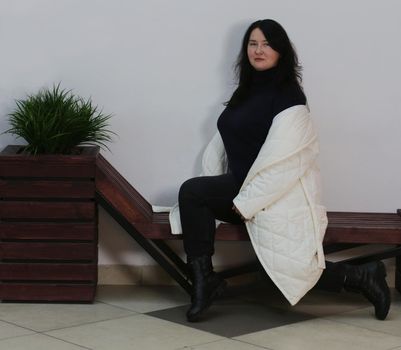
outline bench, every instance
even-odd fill
[[[112,166],[105,158],[99,155],[96,163],[96,200],[138,243],[143,249],[149,253],[162,268],[181,286],[189,293],[191,292],[191,285],[187,277],[187,268],[185,263],[169,246],[165,241],[182,239],[181,235],[171,235],[168,219],[168,213],[154,213],[151,206]],[[368,254],[345,260],[350,263],[359,263],[396,257],[396,265],[395,278],[396,288],[401,294],[401,209],[394,213],[328,212],[328,226],[324,241],[325,254],[365,244],[386,244],[395,246],[373,254]],[[248,241],[249,237],[246,231],[245,225],[220,224],[216,232],[216,240],[227,241]],[[260,267],[258,261],[244,266],[229,269],[219,273],[225,278],[252,271]]]

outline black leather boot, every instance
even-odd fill
[[[345,274],[346,276],[344,284],[344,290],[361,293],[375,306],[375,315],[377,319],[381,320],[385,319],[389,311],[391,300],[389,288],[385,279],[386,275],[385,265],[380,261],[376,262],[373,262],[361,265],[345,265]]]
[[[210,256],[202,256],[198,257],[188,257],[188,265],[193,287],[191,302],[192,304],[186,314],[188,322],[194,322],[198,321],[203,312],[210,306],[214,299],[222,295],[227,285],[226,281],[216,274],[213,270],[211,258]]]

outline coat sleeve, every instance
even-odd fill
[[[318,144],[316,134],[311,123],[309,114],[303,113],[295,113],[288,111],[282,115],[278,115],[271,128],[268,136],[257,158],[251,168],[238,195],[234,198],[233,202],[245,219],[250,219],[258,212],[263,209],[268,207],[288,192],[314,163],[318,154]]]
[[[220,175],[225,173],[227,169],[227,160],[224,145],[219,132],[216,132],[212,139],[206,147],[202,157],[202,171],[201,176],[211,176]]]

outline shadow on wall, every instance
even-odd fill
[[[224,41],[225,45],[221,49],[219,69],[220,86],[222,87],[220,95],[216,97],[214,101],[205,101],[205,104],[209,105],[209,112],[205,119],[200,131],[204,140],[204,147],[199,151],[194,163],[194,173],[197,174],[201,172],[201,162],[204,149],[212,137],[217,131],[217,122],[218,118],[225,107],[224,104],[231,96],[237,86],[237,78],[235,72],[235,67],[237,59],[241,46],[243,37],[246,30],[252,21],[243,21],[233,25],[227,30]]]
[[[200,130],[194,130],[193,133],[200,133],[203,140],[203,146],[198,150],[196,155],[192,161],[192,174],[196,175],[201,173],[201,168],[202,156],[205,148],[212,137],[217,131],[217,121],[221,113],[225,108],[224,104],[231,96],[237,85],[237,81],[234,68],[241,46],[244,33],[252,20],[240,22],[227,29],[226,33],[217,33],[218,36],[226,36],[223,40],[224,44],[221,48],[220,57],[220,61],[218,66],[220,93],[209,101],[201,101],[205,106],[209,106],[207,114],[204,119]],[[163,188],[158,193],[157,198],[161,198],[154,203],[159,204],[165,202],[164,198],[177,198],[179,187],[174,187]],[[190,166],[191,164],[185,165]]]

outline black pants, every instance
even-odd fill
[[[214,245],[216,228],[215,223],[216,219],[235,224],[243,223],[241,217],[232,209],[233,205],[233,200],[239,192],[240,186],[231,173],[218,176],[198,177],[190,179],[183,183],[180,189],[179,196],[179,204],[181,221],[183,233],[184,248],[187,256],[193,257],[214,254]],[[337,264],[326,262],[326,268],[316,286],[316,288],[333,291],[341,291],[345,278],[344,268],[341,264]]]

